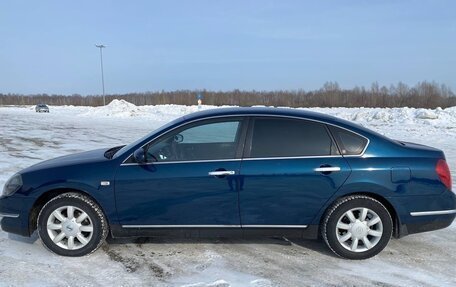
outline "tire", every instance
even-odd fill
[[[377,200],[367,196],[359,195],[354,195],[341,198],[334,203],[325,213],[321,226],[321,233],[324,240],[328,247],[337,255],[347,259],[360,260],[370,258],[381,252],[387,245],[392,235],[393,229],[393,224],[391,216],[389,212],[385,206]]]
[[[104,242],[108,234],[108,224],[104,215],[100,207],[92,200],[87,196],[77,193],[65,193],[51,199],[51,200],[44,205],[38,216],[37,225],[38,233],[45,247],[55,254],[73,257],[87,255],[97,250]]]

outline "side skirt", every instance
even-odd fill
[[[247,238],[270,237],[283,237],[307,239],[317,239],[319,236],[319,225],[309,225],[305,227],[295,228],[288,226],[281,228],[274,227],[276,228],[269,227],[265,228],[260,226],[250,227],[194,227],[160,227],[156,226],[152,227],[128,227],[117,225],[111,225],[111,234],[113,238],[136,237],[162,237],[185,238]]]

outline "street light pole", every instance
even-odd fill
[[[101,44],[99,45],[95,45],[96,47],[100,49],[100,54],[101,70],[102,82],[103,100],[103,105],[106,105],[105,100],[105,94],[104,79],[103,62],[102,49],[107,47]]]

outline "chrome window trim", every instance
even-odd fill
[[[280,160],[299,159],[318,158],[340,158],[344,156],[340,155],[326,155],[324,156],[299,156],[281,157],[274,157],[256,158],[243,158],[242,161],[247,161],[266,160]]]
[[[413,216],[426,216],[439,215],[443,215],[456,214],[456,209],[452,209],[454,210],[446,210],[430,211],[414,212],[410,212],[410,215]]]
[[[231,159],[209,160],[203,160],[183,161],[179,161],[157,162],[153,162],[140,164],[136,163],[124,163],[120,165],[122,166],[137,165],[153,165],[151,164],[158,165],[167,164],[200,163],[221,162],[244,161],[270,160],[286,160],[316,158],[339,158],[344,157],[341,155],[330,155],[326,156],[306,156],[284,157],[279,157],[257,158],[247,158]]]
[[[150,164],[157,165],[167,164],[186,163],[201,163],[220,162],[224,162],[239,161],[243,160],[240,158],[238,159],[228,159],[208,160],[200,160],[182,161],[178,161],[158,162],[154,162],[138,164],[139,163],[122,163],[121,166],[136,165],[152,165]]]
[[[306,228],[309,226],[305,225],[122,225],[122,228]]]
[[[336,157],[364,157],[364,154],[368,147],[370,143],[370,139],[367,137],[351,130],[338,125],[318,120],[301,117],[281,115],[261,114],[240,114],[238,115],[227,115],[215,116],[197,119],[187,122],[181,124],[153,138],[149,141],[141,146],[141,148],[149,144],[160,137],[181,127],[186,125],[201,121],[213,119],[223,118],[250,117],[263,117],[286,118],[292,119],[305,120],[320,123],[333,126],[347,131],[357,135],[366,139],[367,142],[362,152],[358,155],[333,155],[311,156],[278,157],[258,158],[244,158],[228,159],[206,160],[182,161],[156,162],[146,163],[142,164],[134,163],[124,163],[134,154],[132,153],[126,157],[120,166],[139,165],[159,164],[184,163],[207,162],[227,161],[240,160],[263,160],[286,159],[315,158]]]

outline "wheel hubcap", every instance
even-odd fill
[[[381,239],[383,232],[383,225],[380,218],[373,210],[366,208],[354,208],[344,213],[337,222],[336,231],[337,238],[340,244],[346,249],[355,252],[364,252],[374,247]]]
[[[68,236],[75,236],[79,233],[81,225],[76,223],[77,222],[73,219],[71,220],[66,220],[62,225],[62,230],[68,238]]]
[[[70,250],[80,249],[81,248],[88,244],[92,237],[93,233],[93,226],[92,221],[88,214],[81,209],[74,206],[63,206],[53,211],[47,221],[47,231],[50,238],[55,244],[62,248]]]

